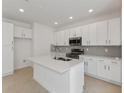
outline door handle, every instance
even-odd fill
[[[107,41],[106,39],[106,43],[107,45]]]
[[[106,70],[106,65],[104,65],[104,69]]]
[[[110,66],[108,66],[108,70],[110,70]]]
[[[111,40],[109,40],[109,45],[111,42]]]

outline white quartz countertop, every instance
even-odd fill
[[[98,58],[102,59],[106,59],[117,60],[121,61],[122,59],[118,57],[109,57],[103,56],[99,56],[87,55],[80,55],[80,59],[82,57],[89,57],[94,58],[98,59],[96,58],[100,59]]]
[[[77,65],[78,64],[83,63],[78,60],[74,59],[73,59],[70,61],[66,61],[56,60],[54,59],[50,56],[40,56],[38,57],[32,57],[27,59],[32,62],[40,65],[48,68],[49,69],[53,70],[57,72],[62,73],[67,71],[71,69],[69,68],[71,68]]]

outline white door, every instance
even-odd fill
[[[90,58],[86,61],[88,61],[88,73],[93,75],[97,75],[97,61],[93,60],[95,59]]]
[[[4,76],[10,73],[13,73],[13,65],[14,67],[13,60],[13,24],[4,22],[2,24],[2,40],[3,38],[2,45],[2,72],[3,76]]]
[[[89,27],[90,26],[86,25],[80,28],[82,35],[82,45],[84,45],[84,46],[89,44]]]
[[[94,24],[90,24],[89,27],[89,41],[90,39],[89,44],[92,45],[97,45],[96,42],[96,23],[92,23]]]
[[[108,35],[109,39],[109,44],[112,45],[121,45],[121,27],[120,22],[121,24],[120,19],[121,18],[117,18],[109,20],[108,25],[108,29],[109,35],[108,33],[109,37]]]
[[[108,38],[107,34],[108,36],[107,25],[107,21],[104,21],[96,23],[96,33],[97,39],[96,37],[97,41],[97,44],[100,45],[107,45],[107,36]]]

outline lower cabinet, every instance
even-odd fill
[[[85,61],[85,70],[84,68],[85,73],[92,74],[93,75],[97,75],[97,62],[92,58],[86,58]]]
[[[117,60],[111,60],[107,59],[105,60],[98,60],[98,76],[99,76],[106,79],[118,82],[121,82],[121,62],[120,62]]]
[[[111,59],[107,58],[102,58],[88,57],[83,57],[84,63],[84,72],[89,75],[93,76],[91,77],[95,76],[100,79],[102,79],[106,81],[110,81],[112,83],[116,82],[114,83],[116,84],[121,84],[121,71],[122,73],[121,68],[121,60],[112,59],[110,58]]]

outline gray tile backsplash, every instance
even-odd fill
[[[81,46],[52,46],[51,49],[52,52],[62,53],[66,53],[70,52],[72,48],[77,48],[84,49],[84,54],[87,55],[101,56],[114,57],[121,57],[122,55],[122,47],[120,46],[83,46],[85,47]]]

